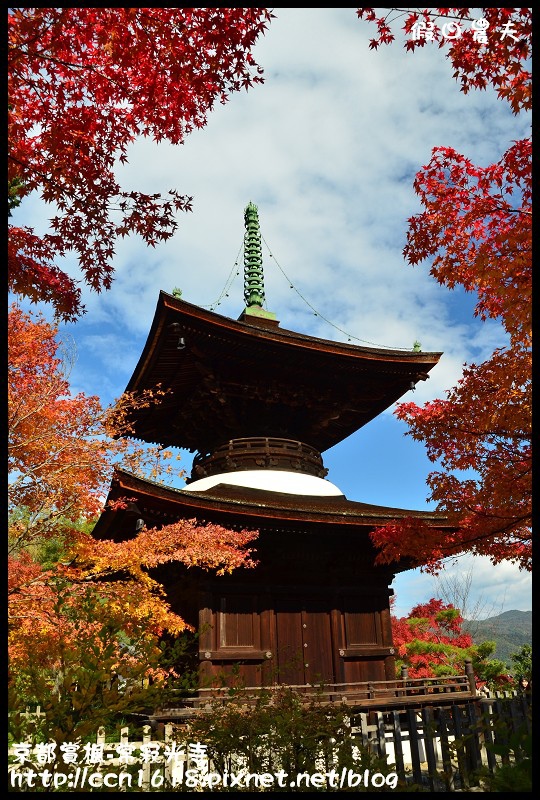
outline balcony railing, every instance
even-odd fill
[[[267,686],[213,687],[199,689],[190,696],[179,698],[178,707],[161,709],[152,715],[155,720],[179,719],[191,716],[216,704],[226,704],[232,700],[248,705],[255,702],[262,696],[270,696],[286,689],[291,689],[305,697],[307,703],[314,700],[323,704],[345,704],[353,710],[377,710],[427,706],[458,702],[478,697],[472,666],[469,662],[463,675],[428,678],[409,678],[405,667],[402,671],[401,677],[393,680],[346,683],[328,683],[293,685],[276,684]]]

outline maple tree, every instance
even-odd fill
[[[393,640],[397,653],[397,667],[407,666],[409,678],[424,678],[461,675],[465,673],[465,659],[471,659],[476,680],[492,685],[504,685],[508,683],[508,669],[502,661],[489,658],[495,650],[494,642],[483,642],[478,645],[474,644],[471,635],[462,629],[464,620],[459,609],[436,598],[431,598],[428,602],[416,605],[407,616],[399,618],[391,616]]]
[[[452,289],[458,285],[477,295],[475,317],[497,319],[502,326],[501,344],[484,363],[464,365],[462,377],[446,396],[423,405],[400,403],[394,413],[409,426],[408,435],[426,445],[428,458],[440,467],[427,476],[432,500],[456,522],[454,530],[434,531],[411,519],[390,523],[372,534],[382,563],[406,556],[428,571],[438,571],[444,558],[466,551],[489,557],[494,564],[507,559],[530,571],[532,558],[531,509],[531,453],[532,207],[532,145],[529,137],[514,142],[496,163],[480,167],[451,147],[435,146],[430,162],[419,170],[413,184],[424,210],[410,219],[404,255],[410,265],[430,261],[430,272],[440,284]],[[407,52],[430,44],[443,50],[464,93],[493,86],[500,100],[508,103],[513,114],[530,112],[532,100],[531,86],[532,10],[508,8],[387,9],[385,17],[378,17],[373,8],[359,8],[357,15],[377,25],[378,35],[369,43],[372,49],[394,41],[393,25],[400,19]]]
[[[160,391],[123,396],[113,407],[102,409],[98,398],[71,394],[56,327],[39,315],[35,318],[12,304],[8,316],[9,367],[8,378],[8,586],[10,687],[28,700],[28,691],[34,696],[39,673],[42,696],[57,692],[65,702],[75,702],[72,686],[85,685],[84,696],[78,699],[80,710],[95,705],[95,695],[115,675],[163,681],[177,676],[173,664],[165,668],[160,662],[160,641],[165,634],[174,637],[190,628],[168,605],[162,585],[152,575],[152,569],[172,561],[222,573],[255,566],[250,546],[257,536],[256,531],[231,531],[214,524],[199,524],[194,520],[176,522],[159,529],[144,529],[128,541],[103,541],[92,538],[93,521],[101,510],[115,467],[127,466],[133,471],[166,477],[171,468],[171,452],[141,445],[130,439],[126,417],[133,404],[146,404],[160,398]],[[99,682],[88,687],[89,675]],[[73,715],[67,717],[66,724],[73,724]]]
[[[266,8],[10,8],[8,14],[8,193],[10,211],[33,192],[39,192],[42,199],[54,209],[48,232],[42,234],[29,227],[10,225],[8,241],[8,287],[15,294],[52,304],[58,318],[71,322],[84,312],[78,280],[61,266],[63,256],[75,253],[84,280],[95,292],[110,288],[113,277],[113,258],[116,238],[136,233],[150,246],[171,237],[177,226],[176,213],[190,210],[192,199],[170,189],[166,195],[122,189],[115,175],[115,165],[127,163],[129,147],[138,136],[180,145],[194,128],[202,128],[215,102],[225,103],[231,94],[263,82],[262,71],[250,53],[256,41],[264,33],[273,15]]]

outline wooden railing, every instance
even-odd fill
[[[177,706],[158,710],[151,717],[157,721],[183,719],[217,704],[225,705],[233,700],[248,705],[262,696],[276,694],[286,688],[305,696],[307,702],[314,700],[323,704],[345,704],[353,710],[392,709],[415,707],[419,708],[429,705],[443,705],[459,702],[477,697],[476,685],[471,662],[467,662],[465,675],[430,678],[409,678],[406,667],[402,669],[401,677],[393,680],[346,683],[322,683],[318,684],[253,686],[200,688],[191,695],[180,698]]]

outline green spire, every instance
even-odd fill
[[[246,305],[244,313],[254,316],[276,319],[276,315],[263,309],[265,298],[261,238],[257,206],[251,202],[245,207],[244,218],[245,225],[244,244],[244,298]]]
[[[262,262],[262,248],[257,206],[250,202],[247,206],[244,213],[245,228],[244,241],[244,297],[247,308],[256,305],[262,307],[265,298]]]

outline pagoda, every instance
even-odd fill
[[[421,381],[425,381],[443,353],[375,348],[326,340],[282,328],[275,314],[266,310],[258,209],[250,202],[245,210],[244,259],[244,308],[237,319],[221,316],[161,290],[146,344],[125,391],[133,392],[160,386],[168,391],[163,400],[133,412],[132,427],[138,440],[194,452],[192,470],[185,487],[176,489],[117,470],[107,499],[131,498],[125,509],[104,509],[93,533],[98,538],[123,539],[135,536],[142,526],[157,527],[183,519],[217,523],[233,530],[256,529],[260,534],[255,543],[257,566],[221,576],[171,563],[151,572],[164,585],[171,607],[198,631],[201,684],[239,676],[247,686],[350,684],[395,679],[395,661],[390,618],[391,585],[396,574],[417,565],[404,561],[378,566],[370,532],[389,521],[412,516],[442,530],[451,526],[443,514],[373,505],[348,499],[328,478],[321,454],[370,422]]]

